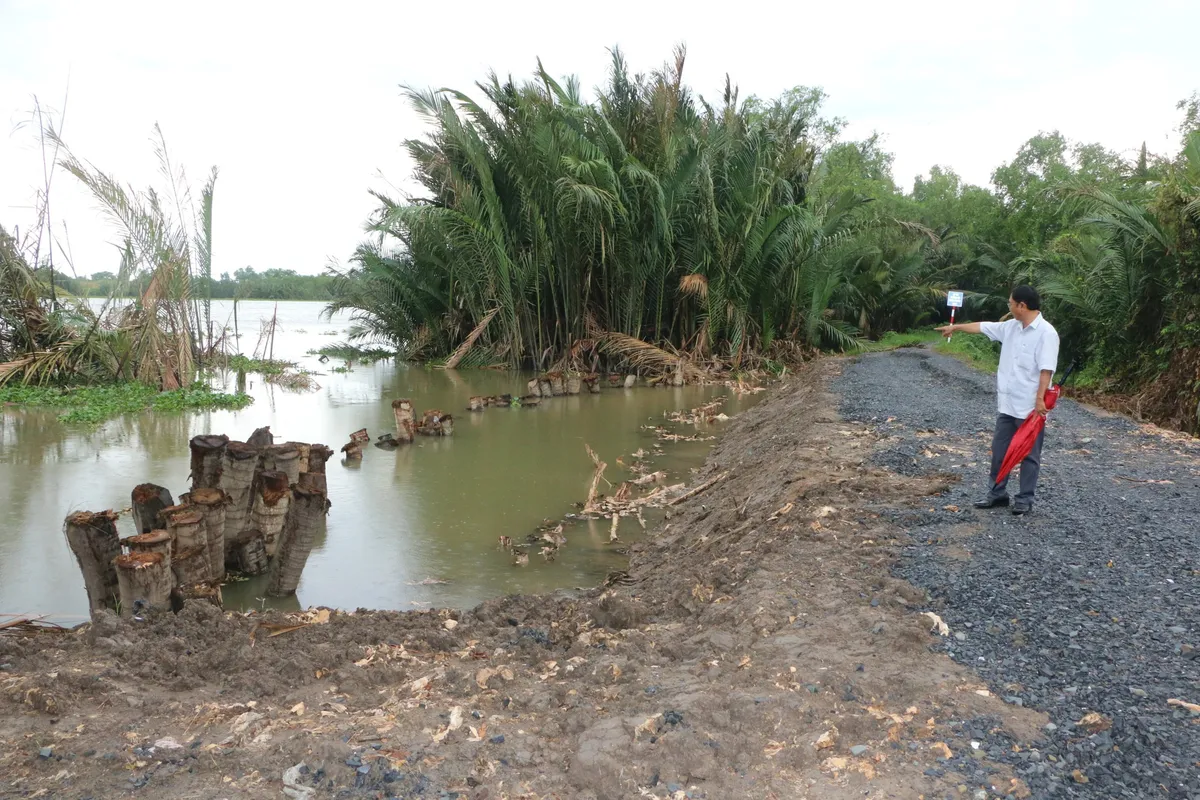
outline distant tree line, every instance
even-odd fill
[[[196,275],[191,280],[193,293],[213,299],[247,299],[329,301],[333,277],[302,275],[291,269],[269,269],[260,273],[248,266],[235,271],[232,276],[228,272],[222,273],[219,280]],[[67,277],[59,273],[54,276],[55,283],[61,292],[79,297],[142,296],[152,277],[146,273],[135,277],[119,288],[117,274],[101,270],[88,277]],[[49,282],[48,270],[43,279]]]

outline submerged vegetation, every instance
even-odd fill
[[[680,48],[672,62],[647,75],[634,74],[615,50],[609,79],[588,102],[576,80],[557,81],[541,66],[525,84],[491,75],[472,92],[406,89],[408,100],[430,125],[427,137],[405,142],[424,192],[404,199],[380,195],[367,237],[344,268],[335,266],[332,310],[353,310],[359,336],[389,339],[404,357],[453,366],[591,366],[604,359],[659,370],[777,365],[822,349],[844,350],[944,319],[947,288],[967,290],[966,319],[1000,318],[1011,286],[1029,282],[1042,290],[1046,312],[1063,334],[1065,359],[1086,363],[1088,374],[1109,389],[1138,396],[1141,411],[1187,430],[1200,431],[1200,98],[1182,102],[1181,147],[1175,153],[1126,156],[1095,144],[1069,142],[1057,132],[1037,134],[993,173],[991,188],[965,185],[953,171],[936,165],[906,193],[892,180],[891,157],[876,138],[847,142],[842,121],[821,116],[822,92],[801,86],[774,100],[743,98],[730,82],[716,103],[696,95],[684,82],[685,53]],[[950,347],[986,361],[982,347],[955,340]]]
[[[231,394],[216,392],[204,384],[162,392],[146,384],[136,383],[117,384],[71,388],[12,385],[0,386],[0,405],[7,404],[60,409],[59,420],[66,422],[97,424],[115,416],[147,410],[168,411],[227,409],[242,409],[253,401],[244,393]]]
[[[346,343],[339,343],[331,345],[327,345],[315,350],[308,351],[308,355],[321,356],[325,358],[365,364],[370,364],[382,360],[390,359],[395,357],[395,351],[380,347],[362,347]]]

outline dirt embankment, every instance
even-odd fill
[[[661,530],[633,552],[627,576],[585,594],[499,598],[470,611],[338,613],[297,630],[270,637],[280,616],[227,616],[201,604],[131,622],[106,617],[79,633],[0,639],[0,797],[243,797],[674,798],[1027,797],[1028,791],[980,742],[1025,748],[1046,720],[1032,711],[1004,704],[970,671],[931,649],[933,620],[915,611],[927,597],[889,574],[904,533],[881,516],[883,508],[926,507],[948,484],[939,477],[904,477],[869,465],[873,436],[866,426],[840,422],[824,389],[830,362],[793,378],[734,421],[692,484],[717,481],[676,508]]]

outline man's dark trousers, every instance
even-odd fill
[[[988,497],[995,498],[1007,497],[1007,477],[1004,486],[996,487],[996,479],[1012,439],[1024,420],[1001,413],[997,419],[992,446],[991,481]],[[1031,452],[1020,464],[1020,491],[1016,498],[1017,504],[1032,506],[1040,468],[1040,458],[1045,432],[1044,427],[1037,439]]]

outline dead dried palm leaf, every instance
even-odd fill
[[[483,333],[487,326],[500,310],[500,306],[489,311],[467,337],[451,355],[444,365],[445,369],[454,369]]]
[[[708,295],[708,282],[706,277],[701,274],[689,274],[681,277],[679,288],[682,294],[696,296],[704,300]]]
[[[600,350],[620,356],[630,365],[636,368],[643,368],[666,373],[676,371],[681,365],[685,376],[700,378],[704,377],[703,371],[681,356],[669,352],[635,337],[616,332],[603,333],[599,340]]]

